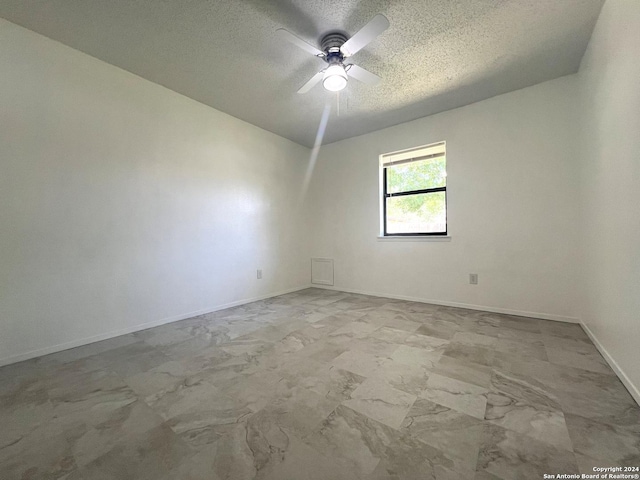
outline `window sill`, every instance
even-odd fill
[[[377,239],[378,241],[387,242],[398,242],[396,241],[405,242],[451,242],[451,236],[446,235],[440,235],[428,236],[378,236]]]

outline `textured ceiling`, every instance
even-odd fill
[[[228,0],[222,1],[188,0],[1,0],[1,17],[294,141],[307,146],[313,145],[325,103],[333,105],[324,140],[325,144],[467,104],[564,75],[576,72],[604,0]],[[353,62],[382,77],[382,82],[373,88],[351,80],[339,98],[340,110],[337,116],[337,98],[319,85],[303,96],[295,91],[325,64],[290,44],[277,41],[275,30],[283,27],[315,45],[325,32],[337,29],[353,34],[377,13],[385,14],[392,25],[379,38],[352,57]]]

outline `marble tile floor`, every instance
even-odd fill
[[[309,289],[217,312],[0,368],[0,479],[214,480],[409,479],[538,479],[546,473],[591,473],[594,466],[640,466],[640,409],[578,325],[323,290]]]

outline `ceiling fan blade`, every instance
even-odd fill
[[[316,56],[324,57],[325,55],[322,51],[310,44],[283,28],[276,31],[280,38],[289,42],[310,53]]]
[[[378,76],[356,65],[352,64],[347,68],[347,75],[359,81],[369,85],[375,85],[380,82],[381,78]]]
[[[344,56],[347,57],[352,56],[372,41],[388,28],[390,24],[387,18],[383,14],[378,14],[367,24],[342,45],[340,49]]]
[[[324,75],[324,71],[321,71],[317,73],[297,91],[297,93],[302,94],[306,93],[310,90],[317,84],[321,81]]]

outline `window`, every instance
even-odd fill
[[[446,159],[445,142],[440,142],[422,147],[381,155],[380,160],[381,202],[381,231],[383,236],[447,235],[446,198]]]

